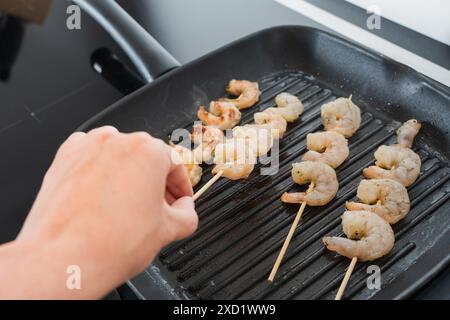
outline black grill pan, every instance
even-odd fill
[[[155,263],[129,283],[141,298],[204,299],[330,299],[334,297],[350,260],[324,250],[321,239],[324,235],[342,235],[340,219],[346,201],[355,198],[362,170],[374,162],[373,153],[379,145],[395,143],[395,129],[404,121],[414,117],[424,124],[414,147],[423,160],[422,174],[416,183],[408,189],[413,204],[410,214],[395,226],[396,245],[390,254],[372,263],[358,263],[344,298],[359,299],[401,299],[410,297],[450,264],[450,170],[449,166],[450,150],[450,98],[449,89],[394,61],[328,33],[306,27],[286,26],[265,30],[247,37],[166,74],[120,101],[79,128],[84,131],[103,125],[112,125],[125,132],[144,131],[166,140],[173,130],[191,126],[199,106],[224,95],[224,89],[229,79],[238,78],[259,81],[262,92],[261,102],[243,114],[243,123],[251,122],[253,113],[274,106],[274,97],[285,90],[299,96],[306,106],[300,121],[289,126],[287,134],[280,145],[280,167],[277,175],[262,177],[256,169],[247,181],[233,182],[221,179],[196,203],[200,219],[199,230],[191,238],[174,244],[163,250]],[[306,134],[322,130],[319,106],[340,96],[350,96],[362,109],[362,127],[350,140],[350,158],[337,169],[340,188],[336,199],[326,207],[307,208],[273,285],[266,280],[298,208],[278,201],[284,191],[297,190],[290,177],[291,164],[298,161],[305,150]],[[382,290],[369,290],[366,285],[367,267],[372,264],[380,266],[382,279]],[[211,177],[209,167],[200,186]]]

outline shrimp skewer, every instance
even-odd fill
[[[203,170],[200,165],[202,162],[210,160],[213,156],[213,153],[216,145],[223,141],[223,132],[220,130],[215,128],[202,126],[194,126],[194,129],[191,138],[194,142],[200,144],[198,147],[192,150],[182,146],[173,144],[173,142],[169,142],[175,152],[181,160],[188,174],[192,187],[195,187],[200,181],[203,174]]]
[[[295,183],[303,185],[313,181],[315,186],[313,191],[309,193],[284,193],[281,198],[282,202],[287,203],[299,203],[306,202],[307,205],[312,206],[324,206],[334,199],[338,190],[339,184],[334,169],[327,165],[319,162],[305,161],[304,162],[293,164],[292,176]]]
[[[214,175],[203,187],[194,194],[193,199],[195,201],[202,195],[217,181],[223,176],[231,180],[246,179],[253,170],[256,162],[256,153],[249,145],[247,140],[242,138],[235,138],[233,139],[229,139],[217,144],[214,149],[214,162],[216,165],[212,171]]]
[[[380,146],[375,153],[376,163],[375,165],[364,169],[363,174],[366,178],[373,179],[390,179],[395,180],[401,183],[406,187],[412,185],[420,175],[421,159],[413,150],[397,145],[392,146]]]
[[[172,155],[172,157],[180,158],[186,170],[191,183],[192,187],[195,187],[200,181],[203,174],[203,170],[197,162],[196,162],[194,154],[191,150],[180,145],[174,145],[171,141],[170,143],[171,147],[172,145],[173,151],[178,156]]]
[[[315,206],[327,205],[335,196],[339,187],[335,171],[331,167],[325,164],[318,162],[305,161],[293,165],[292,175],[295,182],[302,185],[307,183],[311,183],[306,193],[284,193],[281,200],[286,203],[302,203],[287,236],[280,252],[269,276],[268,281],[273,282],[280,265],[297,227],[306,205]]]
[[[416,180],[420,173],[420,168],[421,164],[420,159],[411,149],[413,142],[421,127],[417,120],[413,119],[404,123],[397,131],[397,144],[389,147],[385,146],[380,147],[375,154],[377,161],[377,166],[373,166],[364,170],[363,175],[370,178],[389,178],[382,180],[363,180],[358,187],[358,197],[363,203],[350,202],[346,204],[347,209],[352,210],[369,210],[376,214],[389,224],[394,224],[406,216],[410,209],[410,203],[406,188],[402,185],[409,186]],[[343,294],[358,258],[356,254],[352,259],[350,266],[347,271],[336,296],[335,300],[340,300]],[[388,253],[392,248],[385,253],[381,251],[380,256]],[[369,205],[377,199],[376,205]],[[387,167],[390,171],[378,167]],[[346,255],[343,251],[338,253]],[[324,237],[324,243],[328,246]]]
[[[238,126],[233,129],[233,137],[246,140],[249,144],[253,146],[253,149],[258,157],[266,154],[272,149],[274,141],[272,130],[270,130],[264,126],[256,125],[247,125],[243,126]]]
[[[336,100],[326,104],[321,107],[321,111],[322,121],[326,132],[327,131],[335,131],[343,135],[347,138],[351,137],[359,128],[361,124],[361,115],[359,107],[355,105],[352,101],[351,95],[348,99],[344,98],[340,98]]]
[[[361,201],[363,203],[353,202],[347,202],[346,205],[347,209],[351,211],[359,211],[361,210],[374,212],[389,223],[394,224],[404,218],[410,212],[410,200],[406,188],[401,184],[394,180],[386,179],[376,180],[362,180],[358,187],[357,196]]]
[[[307,135],[307,148],[311,151],[309,151],[303,155],[302,160],[311,161],[318,161],[327,164],[333,168],[337,168],[339,166],[348,158],[349,154],[348,141],[343,135],[333,131],[327,131]]]
[[[194,201],[198,199],[203,194],[217,181],[222,177],[222,176],[231,180],[247,179],[253,170],[256,162],[256,153],[249,144],[249,141],[244,138],[232,138],[234,139],[229,139],[218,145],[215,149],[214,163],[216,163],[216,165],[211,172],[215,175],[194,195]]]
[[[353,257],[347,270],[345,274],[342,282],[335,297],[335,300],[341,300],[349,281],[353,271],[355,267],[358,260],[358,258],[357,257]],[[380,201],[378,201],[377,204],[378,206],[380,203]]]
[[[219,101],[210,102],[210,112],[207,112],[204,107],[200,107],[198,114],[199,118],[206,126],[195,127],[191,137],[193,141],[201,145],[194,152],[194,157],[202,162],[204,162],[214,159],[216,166],[212,172],[214,175],[194,196],[194,202],[213,185],[222,176],[235,180],[243,178],[247,178],[254,168],[254,163],[252,159],[248,159],[250,163],[242,163],[236,164],[236,162],[242,162],[242,156],[239,149],[242,149],[242,144],[238,147],[232,147],[230,152],[230,141],[223,141],[224,137],[223,132],[218,133],[218,131],[231,129],[237,125],[241,119],[241,114],[239,110],[251,107],[259,100],[260,93],[258,84],[245,81],[231,80],[227,88],[228,93],[241,96],[236,99],[223,99]],[[247,138],[248,130],[237,135],[240,138]],[[269,140],[268,145],[272,146],[273,140]],[[206,139],[204,136],[206,132]]]
[[[406,148],[412,148],[413,143],[416,136],[420,130],[421,129],[421,125],[417,120],[413,119],[409,120],[400,127],[397,131],[397,144]]]
[[[273,282],[273,281],[280,266],[283,258],[286,252],[288,247],[297,227],[307,203],[306,201],[303,201],[298,212],[290,229],[284,243],[270,274],[268,280],[269,282]],[[311,183],[306,193],[308,193],[307,194],[312,192],[314,188],[314,182],[311,182]]]
[[[262,155],[262,150],[270,151],[273,142],[271,134],[269,135],[270,139],[267,143],[270,145],[259,144],[255,145],[260,149],[255,149],[251,146],[251,142],[250,138],[252,135],[246,131],[242,131],[233,138],[224,141],[215,146],[214,155],[214,162],[216,165],[212,171],[214,177],[194,195],[194,200],[198,199],[206,191],[222,176],[231,180],[247,179],[253,170],[257,159],[258,153]]]
[[[206,112],[203,107],[199,111],[199,117],[205,123],[220,129],[225,127],[233,129],[233,138],[226,140],[221,143],[214,144],[214,150],[206,148],[206,159],[209,155],[214,154],[214,161],[216,165],[212,172],[214,176],[206,185],[197,192],[195,199],[199,197],[221,177],[233,180],[246,179],[253,170],[257,157],[268,153],[271,149],[275,139],[281,139],[286,131],[287,127],[287,121],[292,122],[299,118],[304,110],[303,104],[297,97],[287,93],[282,93],[276,97],[277,108],[272,108],[266,112],[259,112],[254,115],[255,124],[234,127],[237,123],[221,116],[213,116],[221,113],[216,109],[224,103],[234,104],[238,109],[244,109],[253,106],[259,99],[260,92],[257,83],[239,80],[231,80],[226,92],[235,95],[242,95],[237,99],[223,99],[218,102],[211,103],[210,111],[212,115]],[[212,139],[214,143],[219,139]]]
[[[231,129],[239,123],[241,119],[241,113],[236,106],[232,103],[227,102],[223,101],[213,101],[210,105],[209,112],[205,110],[205,107],[201,106],[199,109],[197,114],[199,119],[206,125],[223,130]]]
[[[257,82],[252,82],[245,80],[231,80],[228,85],[226,89],[227,93],[234,96],[239,96],[235,99],[223,99],[223,101],[231,102],[231,103],[235,104],[237,108],[241,110],[249,108],[255,105],[259,101],[260,93],[259,86]]]
[[[293,122],[297,120],[304,111],[304,107],[302,103],[299,98],[294,95],[287,93],[280,93],[275,99],[276,104],[278,108],[268,108],[262,112],[272,114],[277,114],[281,116],[288,122]]]
[[[287,122],[281,115],[272,113],[261,112],[255,113],[254,118],[256,125],[262,128],[265,128],[271,131],[274,138],[279,140],[282,139],[287,129]]]
[[[359,129],[361,121],[360,109],[350,99],[340,98],[333,102],[325,105],[321,108],[322,120],[326,132],[310,134],[307,137],[307,146],[309,150],[302,158],[304,162],[293,165],[292,177],[297,184],[304,184],[310,182],[312,187],[305,193],[284,193],[281,198],[282,202],[289,203],[301,203],[300,209],[268,279],[272,282],[296,228],[303,211],[307,204],[311,206],[322,206],[328,204],[336,195],[339,186],[334,169],[343,163],[349,156],[348,142],[346,138],[351,136]],[[263,120],[270,114],[282,115],[286,121],[290,121],[297,111],[300,115],[303,111],[303,105],[300,106],[293,96],[286,95],[279,95],[277,99],[278,111],[272,108],[261,114],[255,114],[255,120]],[[286,111],[290,103],[293,110]],[[285,131],[280,130],[281,138]],[[264,119],[261,115],[266,115]]]
[[[223,132],[219,129],[212,127],[200,125],[196,125],[193,127],[193,131],[191,135],[191,140],[199,146],[193,150],[194,156],[199,163],[208,162],[214,157],[214,153],[216,146],[224,140],[224,136]]]
[[[199,119],[203,122],[204,126],[195,126],[190,138],[196,143],[202,145],[202,148],[198,148],[195,153],[197,159],[201,162],[205,162],[211,160],[214,155],[214,150],[219,143],[223,141],[224,137],[223,132],[218,131],[232,129],[240,122],[242,115],[239,109],[244,109],[252,106],[259,101],[260,92],[258,83],[245,80],[231,80],[226,89],[229,94],[240,95],[238,99],[222,99],[210,103],[209,111],[206,110],[204,106],[200,107],[197,114]],[[247,135],[250,130],[245,130],[242,135]],[[271,146],[271,142],[268,144]]]
[[[390,179],[398,181],[407,187],[413,184],[420,174],[421,164],[421,159],[414,151],[410,149],[413,143],[415,137],[421,128],[421,124],[414,119],[412,119],[403,124],[397,131],[397,137],[398,143],[391,146],[380,146],[375,153],[376,165],[368,168],[364,169],[363,174],[366,178],[373,179]]]
[[[350,265],[346,272],[343,280],[336,295],[335,300],[341,300],[344,292],[358,259],[362,261],[371,261],[381,257],[391,251],[394,245],[395,239],[393,231],[389,224],[383,219],[374,213],[367,211],[346,211],[342,217],[344,229],[344,233],[347,235],[348,239],[339,237],[325,237],[323,241],[327,248],[347,257],[352,257]]]
[[[323,241],[325,245],[329,250],[334,251],[341,255],[351,258],[355,257],[362,261],[373,261],[385,255],[390,252],[394,245],[395,239],[393,230],[389,223],[374,213],[369,211],[346,211],[342,217],[343,230],[347,238],[337,237],[324,237]]]
[[[230,139],[216,146],[214,162],[216,165],[212,171],[213,174],[217,174],[221,171],[223,176],[231,180],[247,179],[253,170],[256,163],[256,155],[252,148],[245,139]]]
[[[323,105],[321,109],[322,122],[326,132],[313,134],[307,136],[307,146],[309,150],[302,158],[302,160],[317,161],[330,165],[333,168],[337,168],[348,158],[349,154],[348,143],[346,139],[350,137],[359,129],[361,122],[361,115],[359,107],[352,102],[351,95],[349,99],[342,98],[338,99],[333,102]],[[356,259],[354,259],[347,272],[338,294],[342,296],[344,290],[356,263]]]
[[[301,101],[294,95],[285,92],[278,95],[275,99],[278,108],[268,108],[261,112],[255,113],[254,118],[257,127],[271,130],[274,139],[282,139],[287,129],[287,123],[296,121],[304,111],[304,107]],[[250,125],[250,127],[255,127],[255,125]]]
[[[206,125],[202,126],[195,126],[191,138],[192,140],[199,145],[194,151],[194,158],[201,162],[206,162],[214,158],[216,149],[223,141],[224,137],[222,130],[231,129],[240,122],[241,116],[239,109],[244,109],[253,106],[259,99],[260,93],[258,84],[243,80],[231,80],[226,90],[229,94],[240,95],[238,99],[223,99],[220,101],[215,101],[211,102],[209,112],[203,107],[200,107],[198,114],[199,119]],[[205,192],[223,175],[229,173],[230,168],[220,168],[216,166],[215,176],[202,187],[194,196],[194,202]]]

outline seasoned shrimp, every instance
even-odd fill
[[[223,101],[213,101],[210,105],[210,112],[206,111],[203,106],[200,107],[198,113],[198,117],[205,125],[210,126],[217,128],[221,130],[231,129],[240,122],[241,118],[241,113],[236,106],[232,103],[227,102]]]
[[[281,139],[284,135],[287,129],[287,121],[281,116],[277,114],[263,112],[259,112],[254,114],[254,119],[256,124],[264,127],[270,130],[274,139]]]
[[[324,132],[309,134],[307,136],[307,147],[310,151],[303,155],[302,160],[311,161],[318,161],[327,164],[333,168],[337,168],[339,166],[348,158],[349,154],[348,142],[346,138],[339,133],[332,131]]]
[[[249,108],[256,104],[259,100],[260,94],[259,86],[257,82],[252,82],[244,80],[231,80],[228,85],[226,89],[227,93],[234,96],[239,96],[235,99],[222,99],[235,104],[238,109],[244,109]]]
[[[248,144],[252,146],[257,156],[261,156],[267,154],[271,150],[274,141],[271,130],[263,125],[247,125],[243,126],[238,126],[233,129],[233,137],[247,140]]]
[[[224,140],[224,136],[223,132],[219,129],[213,127],[200,125],[194,125],[192,134],[191,135],[191,139],[195,144],[199,145],[193,150],[196,161],[200,163],[209,161],[213,159],[215,147]]]
[[[213,175],[223,170],[223,176],[231,180],[246,179],[250,175],[254,168],[256,161],[255,153],[244,139],[229,139],[220,144],[216,148],[214,161],[216,165],[212,171]]]
[[[194,155],[192,151],[182,146],[178,145],[171,144],[174,150],[179,156],[187,171],[192,187],[195,187],[199,182],[202,176],[203,172],[202,168],[196,163]]]
[[[415,152],[408,148],[402,147],[398,145],[391,146],[380,146],[375,153],[376,165],[363,170],[363,175],[369,179],[390,179],[395,180],[401,183],[405,186],[409,186],[415,182],[420,173],[421,163],[421,159]]]
[[[383,219],[373,212],[365,211],[346,211],[342,217],[343,230],[348,238],[336,237],[324,237],[323,242],[328,249],[351,259],[355,257],[362,261],[371,261],[379,258],[389,253],[392,249],[394,245],[395,239],[394,233],[390,225]]]
[[[313,182],[314,186],[313,190],[309,193],[302,192],[298,193],[284,193],[281,198],[282,201],[286,203],[301,203],[305,200],[307,205],[312,206],[322,206],[328,204],[336,195],[339,185],[334,169],[327,165],[319,162],[305,161],[304,162],[293,164],[292,175],[294,182],[301,185]]]
[[[347,202],[346,205],[347,209],[351,211],[357,211],[361,210],[374,212],[390,224],[395,224],[406,216],[410,210],[410,202],[407,190],[403,185],[396,181],[388,179],[376,179],[372,180],[362,180],[358,188],[357,195],[362,203],[352,202]]]
[[[418,120],[412,119],[406,122],[397,130],[397,134],[398,144],[399,145],[406,148],[411,148],[413,144],[415,138],[421,128],[421,124],[416,121]]]
[[[281,116],[288,122],[293,122],[299,118],[304,111],[304,107],[301,101],[295,96],[291,94],[287,93],[282,93],[277,96],[275,100],[278,108],[269,108],[264,110],[264,112],[269,113],[277,114]]]
[[[359,107],[352,102],[351,97],[347,99],[345,98],[340,98],[332,102],[326,104],[322,106],[321,111],[322,121],[326,132],[327,131],[335,131],[342,134],[347,138],[351,137],[359,128],[361,123],[361,115]]]

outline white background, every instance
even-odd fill
[[[426,35],[429,37],[444,43],[450,45],[450,0],[345,0],[365,9],[371,5],[375,5],[379,6],[382,16],[406,27]]]
[[[441,66],[434,63],[389,41],[378,36],[368,31],[363,27],[359,27],[312,4],[303,0],[274,0],[279,3],[305,16],[322,25],[327,27],[341,35],[359,43],[408,66],[450,87],[450,71]],[[449,23],[445,21],[439,21],[438,25],[442,28]],[[434,0],[435,2],[450,1],[450,0]],[[415,25],[422,25],[419,19]],[[433,0],[428,0],[428,3],[433,2]],[[377,0],[370,0],[376,3]]]

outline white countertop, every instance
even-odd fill
[[[350,39],[408,66],[429,77],[449,87],[450,87],[450,71],[443,67],[399,46],[343,19],[304,0],[274,0],[277,2],[338,33]]]

